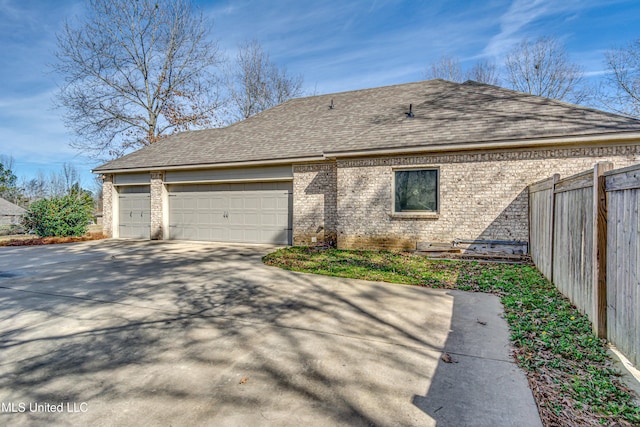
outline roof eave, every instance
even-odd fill
[[[508,140],[476,142],[472,143],[461,143],[441,144],[425,146],[401,147],[324,152],[325,159],[331,159],[351,157],[362,157],[374,155],[386,155],[420,153],[452,152],[485,150],[529,148],[538,148],[552,146],[564,146],[592,144],[597,144],[605,142],[620,143],[640,143],[640,132],[628,132],[622,133],[618,132],[610,134],[584,135],[574,136]]]
[[[339,158],[358,157],[363,157],[375,155],[384,155],[470,151],[502,149],[539,148],[554,146],[589,145],[606,142],[611,143],[640,143],[640,132],[623,132],[529,139],[522,139],[457,143],[406,147],[380,148],[324,152],[322,156],[309,156],[303,157],[217,163],[207,163],[183,165],[159,165],[148,167],[92,169],[92,173],[98,174],[113,173],[137,173],[155,171],[168,171],[242,167],[253,166],[262,166],[323,161]]]
[[[276,159],[269,159],[249,161],[230,162],[220,163],[207,163],[183,165],[171,165],[163,166],[159,165],[150,167],[102,169],[98,168],[91,170],[94,174],[117,173],[134,173],[156,171],[169,171],[226,168],[253,166],[262,166],[277,165],[306,162],[323,161],[327,158],[323,156],[309,156],[303,157]]]

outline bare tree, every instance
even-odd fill
[[[80,175],[77,168],[73,165],[65,162],[60,170],[50,172],[46,187],[47,196],[52,197],[59,197],[67,195],[71,193],[72,189],[77,188],[81,188],[82,184]]]
[[[439,60],[429,65],[426,70],[426,79],[434,79],[438,78],[454,82],[460,83],[464,81],[464,76],[460,65],[460,61],[456,58],[447,56],[442,56]]]
[[[42,171],[38,171],[38,172],[35,178],[27,179],[29,178],[22,178],[21,186],[23,189],[24,195],[28,202],[36,201],[47,197],[48,193],[48,185],[46,177]]]
[[[491,62],[485,61],[478,61],[467,73],[467,79],[476,81],[482,83],[488,84],[496,86],[500,84],[500,78],[495,64]]]
[[[472,80],[482,83],[494,85],[499,85],[499,79],[496,65],[486,61],[478,61],[469,71],[464,72],[458,59],[454,57],[444,56],[437,61],[428,66],[426,72],[426,79],[432,79],[439,78],[454,82],[461,83],[467,80]]]
[[[78,170],[75,166],[70,163],[65,162],[63,165],[62,172],[61,170],[60,175],[64,184],[64,189],[65,193],[69,193],[74,187],[80,187],[82,186],[80,174]]]
[[[90,190],[94,200],[94,205],[97,212],[103,212],[103,182],[101,176],[94,176]]]
[[[226,70],[226,84],[231,104],[232,114],[236,120],[242,120],[295,97],[302,95],[302,88],[303,80],[302,76],[290,76],[284,67],[279,68],[271,60],[258,41],[254,40],[241,43],[234,62]]]
[[[73,25],[67,22],[58,37],[57,61],[53,68],[65,78],[56,103],[66,109],[66,123],[78,137],[72,146],[93,156],[117,157],[129,150],[154,143],[164,135],[181,130],[208,125],[214,120],[218,105],[213,71],[218,62],[218,52],[216,44],[208,40],[208,25],[201,14],[196,13],[190,0],[89,0],[86,21]]]
[[[62,173],[51,171],[49,177],[47,184],[47,197],[61,197],[67,194],[67,191],[64,174]]]
[[[83,185],[80,173],[77,168],[73,164],[65,162],[60,170],[51,171],[47,174],[40,169],[34,178],[21,178],[21,187],[27,200],[31,202],[44,198],[51,197],[59,197],[71,194],[74,190],[77,191],[82,190]]]
[[[609,72],[604,81],[604,86],[598,95],[599,100],[604,107],[617,113],[640,118],[640,37],[638,39],[621,48],[612,49],[605,53],[605,63]]]
[[[542,37],[533,42],[524,40],[507,54],[505,61],[506,73],[506,81],[513,89],[535,95],[561,100],[578,103],[584,102],[588,97],[589,93],[583,86],[583,71],[577,64],[571,62],[565,49],[556,39],[548,37]]]

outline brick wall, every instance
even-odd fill
[[[337,160],[337,241],[340,248],[396,248],[415,249],[417,241],[450,242],[455,239],[528,240],[528,185],[556,173],[567,176],[593,167],[594,163],[606,160],[613,161],[616,168],[640,163],[640,145],[631,145],[494,152]],[[393,167],[414,166],[436,167],[440,168],[440,212],[436,218],[401,218],[392,215],[392,183]],[[303,212],[320,214],[315,198],[306,196]],[[306,219],[304,223],[309,230],[311,221]],[[294,198],[294,211],[299,210]],[[300,239],[293,244],[307,243]]]
[[[113,184],[113,174],[104,174],[103,177],[103,215],[102,219],[103,233],[109,237],[113,237],[112,226],[113,228],[113,201],[115,190]]]
[[[316,164],[294,165],[293,198],[293,245],[309,245],[313,243],[311,238],[315,237],[318,243],[335,243],[337,230],[336,225],[337,214],[336,207],[337,182],[336,177],[336,166],[335,162]]]
[[[150,205],[151,209],[150,228],[150,236],[152,240],[163,240],[163,203],[162,199],[163,181],[163,174],[160,172],[151,172],[150,183]]]

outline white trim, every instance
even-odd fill
[[[116,184],[114,182],[113,186],[118,188],[123,187],[142,186],[146,186],[150,187],[150,183],[134,183]]]
[[[111,194],[112,192],[112,238],[119,238],[119,224],[120,220],[119,205],[119,193],[118,188],[114,185],[112,185]]]
[[[477,142],[470,142],[409,147],[379,148],[345,151],[331,151],[325,152],[320,156],[313,156],[283,159],[244,161],[221,163],[207,163],[191,165],[171,166],[172,165],[137,168],[91,170],[94,174],[134,173],[138,172],[210,169],[299,163],[320,162],[341,157],[355,157],[377,155],[390,155],[399,154],[467,151],[522,148],[543,148],[556,145],[578,145],[583,144],[592,145],[604,142],[619,143],[631,143],[640,144],[640,132],[619,132],[606,134],[543,138]]]
[[[233,179],[209,180],[196,180],[168,182],[164,182],[165,185],[170,185],[195,184],[216,184],[239,183],[262,182],[280,182],[293,181],[294,177],[286,177],[282,178],[249,178],[243,179],[239,178]]]
[[[423,166],[412,166],[406,167],[400,166],[396,167],[392,167],[392,186],[391,209],[390,214],[392,218],[406,219],[417,218],[428,218],[437,219],[440,214],[440,208],[441,204],[440,195],[440,178],[441,172],[439,166],[430,166],[427,165]],[[424,170],[436,170],[436,211],[403,211],[399,212],[395,211],[395,189],[396,177],[395,173],[399,171],[420,171]]]
[[[206,163],[193,165],[171,166],[157,166],[140,168],[120,169],[100,169],[102,170],[93,169],[91,173],[98,174],[106,174],[136,172],[159,171],[193,170],[204,169],[228,168],[251,166],[274,165],[284,164],[303,163],[317,161],[326,161],[326,156],[310,156],[308,157],[266,160],[244,161],[221,163]]]
[[[169,226],[170,222],[169,213],[169,193],[167,188],[167,184],[162,183],[161,196],[162,221],[163,240],[169,240],[170,235],[169,232]]]
[[[426,146],[422,146],[357,150],[345,151],[324,152],[325,159],[335,159],[341,157],[355,157],[377,155],[388,155],[408,153],[419,153],[469,151],[512,148],[544,148],[549,146],[586,144],[590,145],[605,142],[619,143],[626,142],[640,144],[640,133],[634,132],[633,133],[621,134],[588,135],[584,136],[529,139],[511,140],[490,142],[442,144]]]

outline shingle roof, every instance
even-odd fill
[[[26,211],[26,210],[6,200],[7,199],[0,198],[0,216],[4,216],[8,215],[10,216],[23,215]]]
[[[165,168],[193,165],[209,165],[239,162],[281,160],[321,156],[325,153],[355,150],[425,148],[446,144],[464,144],[467,149],[478,143],[560,137],[585,136],[640,132],[640,120],[634,119],[471,81],[462,84],[436,79],[427,81],[294,99],[225,128],[185,132],[171,136],[159,142],[96,168],[96,172],[144,168]],[[414,117],[408,119],[409,103],[413,106]],[[334,109],[328,108],[333,101]]]

